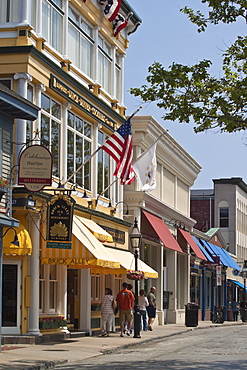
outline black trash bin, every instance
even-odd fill
[[[187,303],[189,304],[185,305],[185,325],[188,327],[194,327],[198,326],[198,304],[194,303]]]

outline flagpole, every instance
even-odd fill
[[[99,148],[94,151],[88,159],[79,166],[77,170],[73,172],[73,174],[60,186],[63,187],[74,177],[74,175],[79,171],[90,161],[95,154],[97,154],[97,153],[102,147],[102,146],[106,143],[102,144]],[[130,119],[137,113],[142,109],[142,106],[141,106],[128,118]],[[105,192],[107,190],[106,188]]]
[[[109,188],[117,182],[118,178],[115,178],[113,182],[106,187],[97,197],[96,202],[96,207],[98,203],[98,201],[100,196],[104,194]]]

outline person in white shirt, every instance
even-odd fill
[[[102,321],[102,332],[101,336],[105,336],[109,337],[109,333],[112,331],[114,319],[114,313],[112,305],[114,298],[112,294],[112,290],[110,288],[106,288],[105,291],[105,295],[103,298],[101,307]]]
[[[145,297],[145,293],[144,289],[140,289],[138,300],[140,315],[141,315],[140,326],[140,330],[142,330],[147,331],[148,329],[146,313],[146,308],[149,304],[147,297]]]

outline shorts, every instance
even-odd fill
[[[155,318],[156,316],[156,307],[150,305],[146,307],[149,319],[150,318]]]
[[[129,324],[132,320],[132,311],[131,309],[125,310],[120,309],[119,312],[119,318],[120,322],[125,322],[126,320]]]

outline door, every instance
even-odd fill
[[[21,261],[14,262],[12,261],[4,261],[3,266],[2,301],[2,334],[12,334],[17,335],[21,333]]]
[[[78,329],[79,321],[79,308],[78,287],[78,270],[76,269],[68,269],[67,280],[67,306],[68,304],[67,311],[67,319],[68,324],[72,324],[74,327],[74,329]]]

